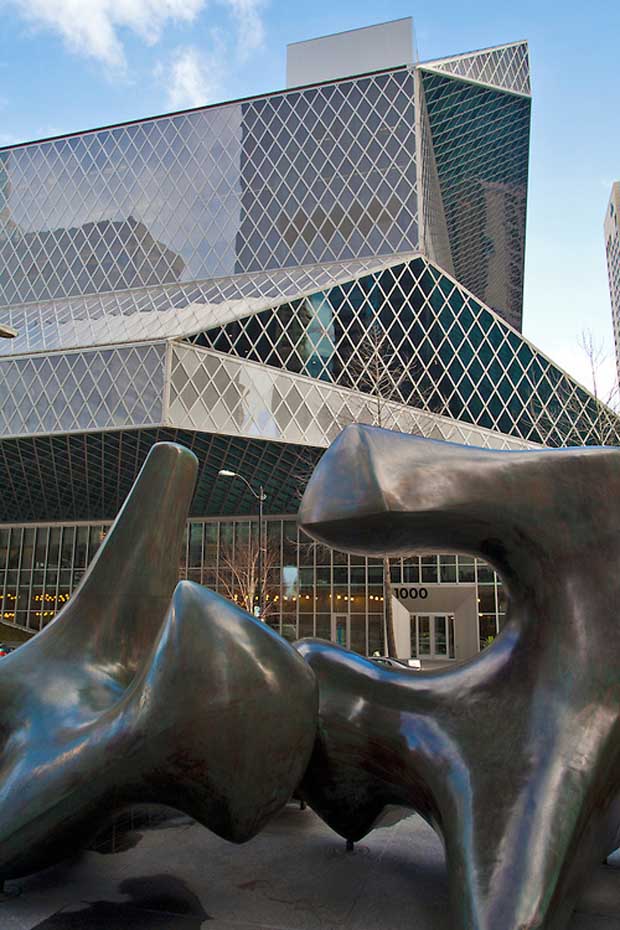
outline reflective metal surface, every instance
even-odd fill
[[[183,531],[197,473],[194,454],[172,443],[154,446],[126,502],[73,598],[51,625],[3,660],[0,670],[0,880],[17,877],[47,865],[80,848],[113,812],[131,802],[159,802],[182,809],[225,838],[238,842],[250,838],[289,797],[302,776],[310,754],[316,727],[316,687],[314,676],[298,654],[273,631],[212,592],[185,581],[175,587]]]
[[[345,430],[321,460],[308,487],[300,511],[301,526],[319,541],[360,553],[405,555],[419,548],[465,552],[485,558],[499,571],[509,592],[508,623],[499,638],[473,661],[446,670],[415,674],[384,671],[363,658],[323,642],[306,640],[298,646],[320,681],[320,735],[302,788],[313,808],[344,837],[357,840],[370,830],[390,805],[403,805],[419,812],[440,833],[446,848],[455,927],[459,930],[558,930],[566,924],[582,879],[618,842],[620,771],[620,627],[617,622],[620,582],[616,568],[620,547],[620,451],[604,448],[495,452],[427,440],[356,425]]]

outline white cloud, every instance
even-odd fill
[[[219,90],[222,71],[222,57],[218,52],[204,53],[195,47],[187,46],[175,50],[167,67],[159,64],[156,71],[157,75],[167,88],[169,106],[174,109],[199,106],[214,101]]]
[[[264,43],[265,31],[261,15],[263,4],[260,0],[220,0],[225,6],[229,8],[233,17],[236,21],[238,30],[237,39],[237,52],[240,59],[245,59],[250,52],[261,47]]]
[[[126,65],[123,45],[118,33],[123,29],[131,30],[148,44],[155,44],[159,40],[166,25],[170,22],[192,23],[205,5],[205,0],[3,0],[13,5],[20,16],[36,26],[50,29],[60,35],[71,51],[93,57],[101,61],[113,70],[123,71]]]
[[[206,7],[208,0],[0,0],[0,6],[12,5],[17,14],[37,28],[48,29],[60,35],[70,51],[98,59],[115,72],[122,72],[126,66],[125,54],[120,33],[124,30],[129,30],[151,45],[156,44],[169,23],[192,23]],[[250,52],[263,45],[265,32],[261,11],[267,0],[217,0],[218,4],[226,10],[235,22],[235,50],[238,59],[244,60]]]
[[[198,106],[214,101],[223,88],[224,80],[231,68],[246,61],[249,55],[264,44],[265,34],[262,11],[270,0],[0,0],[0,8],[11,6],[20,17],[36,28],[50,31],[61,37],[69,51],[101,61],[111,74],[122,75],[128,71],[123,40],[131,32],[147,44],[155,45],[165,37],[166,28],[173,24],[192,24],[212,2],[211,11],[226,15],[224,24],[218,14],[219,26],[206,31],[211,44],[200,49],[195,45],[181,45],[171,53],[166,52],[155,67],[155,76],[166,89],[168,104],[172,109]]]
[[[221,92],[225,78],[232,64],[244,62],[250,53],[263,45],[265,34],[261,13],[265,0],[216,0],[230,13],[237,27],[229,34],[222,28],[214,28],[210,30],[211,47],[181,46],[175,49],[166,62],[159,62],[155,69],[155,76],[166,89],[168,104],[173,110],[204,105],[217,99]]]

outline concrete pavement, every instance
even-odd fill
[[[374,831],[349,854],[344,843],[310,811],[291,803],[256,839],[240,847],[226,843],[187,818],[177,815],[164,820],[154,812],[137,812],[130,822],[123,818],[92,850],[49,870],[7,886],[18,895],[4,898],[0,906],[0,930],[202,930],[451,930],[443,850],[433,831],[416,815],[392,827]],[[569,926],[569,930],[620,930],[620,870],[601,865],[595,872]]]

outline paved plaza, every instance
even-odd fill
[[[349,854],[344,843],[311,812],[291,803],[255,840],[239,847],[226,843],[184,816],[136,816],[132,824],[121,822],[98,842],[98,851],[88,851],[61,865],[7,887],[17,894],[6,896],[0,906],[0,930],[201,930],[346,930],[451,930],[443,852],[440,842],[419,817],[413,816],[389,828],[376,830]],[[620,870],[602,865],[595,872],[567,930],[620,930]]]

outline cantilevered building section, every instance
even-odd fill
[[[355,33],[346,33],[346,54],[336,53],[339,37],[328,37],[339,68],[329,77],[329,56],[297,49],[290,72],[315,82],[268,95],[0,150],[0,323],[18,331],[14,339],[0,341],[0,481],[0,621],[21,629],[38,630],[70,595],[154,442],[174,438],[198,453],[200,471],[180,574],[222,590],[223,554],[256,533],[255,501],[243,483],[217,477],[221,468],[236,471],[265,486],[274,569],[269,580],[270,623],[289,634],[329,636],[363,653],[383,650],[383,563],[301,546],[295,520],[300,494],[314,462],[347,422],[376,422],[369,347],[396,379],[383,407],[383,423],[406,432],[492,448],[600,442],[600,411],[592,396],[521,336],[530,103],[527,45],[522,42],[427,63],[414,62],[410,20],[360,32],[358,55]],[[447,553],[395,562],[392,577],[412,616],[408,650],[444,661],[469,655],[502,625],[505,607],[501,585],[487,565]],[[376,45],[371,74],[341,73],[348,59],[364,72],[364,47]],[[424,612],[410,606],[423,589]]]
[[[523,282],[530,115],[531,105],[527,44],[523,42],[421,65],[417,70],[419,103],[421,108],[421,133],[426,135],[431,152],[424,161],[423,170],[432,171],[435,176],[430,180],[423,217],[426,227],[424,245],[430,257],[435,257],[480,299],[520,330],[522,325]]]
[[[618,372],[620,373],[620,182],[615,182],[612,186],[611,194],[605,217],[604,228],[610,295],[616,355],[616,363]]]

